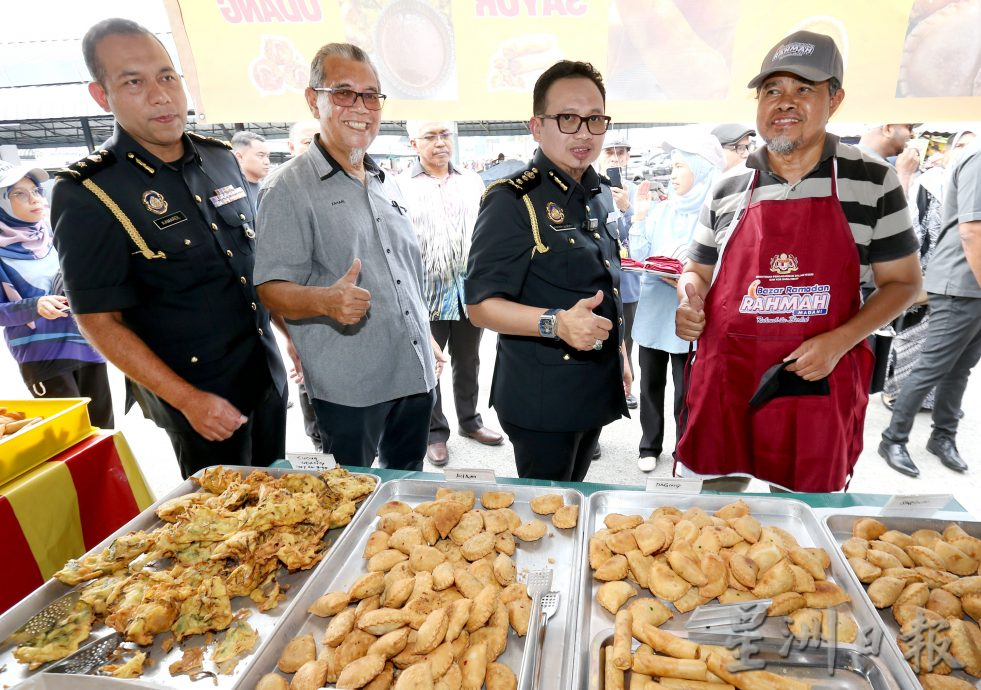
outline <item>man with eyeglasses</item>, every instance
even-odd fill
[[[424,295],[425,278],[418,242],[404,198],[393,176],[383,172],[366,152],[378,133],[384,100],[377,73],[366,52],[351,44],[330,43],[321,48],[312,61],[306,102],[321,128],[309,149],[270,175],[260,193],[259,234],[254,275],[262,302],[284,318],[303,365],[303,375],[326,447],[339,464],[370,467],[377,451],[380,467],[420,470],[427,450],[430,418],[442,355],[432,341]]]
[[[756,148],[752,138],[756,136],[756,130],[734,123],[720,124],[712,130],[712,134],[718,139],[723,149],[725,160],[724,171],[728,171],[738,165],[745,162],[748,157]]]
[[[580,482],[586,475],[602,426],[628,414],[626,400],[632,378],[624,361],[617,218],[609,188],[591,165],[598,157],[611,118],[605,115],[605,89],[601,75],[589,63],[562,61],[547,69],[535,83],[529,128],[539,148],[527,169],[488,186],[477,220],[464,288],[472,322],[500,333],[491,397],[502,426],[513,444],[518,476]]]
[[[52,218],[69,301],[84,336],[127,376],[127,408],[137,400],[146,415],[169,434],[184,477],[214,464],[266,466],[284,455],[285,437],[286,375],[266,310],[259,304],[252,281],[254,243],[253,212],[237,162],[226,143],[185,132],[187,106],[183,83],[164,47],[152,33],[128,19],[107,19],[93,26],[82,39],[83,56],[93,79],[88,90],[95,101],[115,118],[115,133],[101,148],[62,171],[53,191]]]
[[[449,347],[452,357],[454,399],[460,434],[485,445],[496,446],[504,442],[502,435],[485,427],[477,410],[479,359],[479,348],[482,330],[471,323],[467,313],[463,285],[471,238],[485,184],[475,172],[459,168],[452,163],[455,123],[443,121],[407,121],[410,144],[420,157],[399,179],[419,241],[426,277],[426,296],[432,336],[441,348]],[[427,459],[437,467],[445,466],[450,458],[447,443],[450,433],[448,422],[442,411],[441,386],[436,386],[436,400],[430,423]]]

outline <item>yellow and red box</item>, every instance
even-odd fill
[[[43,421],[18,432],[0,443],[0,486],[10,481],[76,444],[97,430],[91,424],[87,408],[90,398],[50,398],[46,399],[12,400],[0,400],[0,407],[24,413],[28,417],[42,416]]]

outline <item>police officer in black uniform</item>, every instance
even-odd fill
[[[116,116],[115,132],[105,146],[60,172],[53,193],[52,216],[69,302],[84,335],[127,376],[127,411],[135,398],[146,415],[169,433],[185,478],[205,466],[221,464],[266,466],[285,454],[286,374],[271,330],[269,314],[258,301],[252,281],[254,243],[254,211],[248,199],[239,167],[227,143],[184,132],[187,108],[182,84],[164,47],[148,30],[128,20],[108,19],[92,27],[83,40],[83,52],[94,82],[88,87],[95,101]]]
[[[542,74],[534,88],[534,113],[529,126],[540,147],[528,168],[487,188],[474,232],[465,287],[472,322],[501,333],[490,399],[515,449],[517,470],[520,477],[570,481],[584,479],[602,426],[628,414],[625,399],[632,377],[623,357],[623,331],[618,232],[607,181],[589,165],[598,157],[609,121],[605,113],[605,89],[600,75],[589,63],[561,61]]]

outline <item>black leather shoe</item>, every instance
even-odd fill
[[[884,440],[880,443],[878,450],[879,455],[884,458],[888,465],[893,469],[908,476],[915,477],[919,477],[919,471],[909,454],[905,444],[899,443],[895,443]]]
[[[937,438],[931,437],[926,444],[927,451],[939,457],[943,465],[957,472],[964,472],[968,470],[968,466],[961,457],[956,447],[954,440],[950,438],[944,437]]]
[[[597,443],[591,456],[591,460],[599,460],[602,454],[601,448],[598,442]]]

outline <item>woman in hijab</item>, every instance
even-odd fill
[[[113,428],[112,404],[105,361],[83,338],[70,314],[67,300],[64,296],[57,254],[52,245],[52,233],[47,218],[48,207],[40,184],[48,179],[47,173],[41,168],[16,167],[0,161],[0,320],[9,349],[18,363],[24,381],[36,398],[90,397],[89,413],[93,424],[103,428]]]
[[[913,181],[909,190],[909,204],[913,220],[913,227],[920,242],[920,259],[921,269],[924,273],[936,247],[942,225],[943,187],[947,169],[953,165],[960,151],[974,141],[975,133],[963,129],[949,139],[941,162],[927,170]],[[929,316],[926,292],[922,291],[919,299],[892,323],[895,333],[891,343],[881,401],[890,409],[903,384],[913,369],[926,339]],[[922,404],[923,410],[933,410],[934,394],[932,389]]]
[[[642,434],[639,450],[638,468],[646,473],[654,469],[662,449],[665,424],[664,403],[667,366],[671,365],[674,393],[673,405],[676,429],[683,401],[683,370],[690,344],[675,335],[675,311],[678,305],[676,290],[677,280],[644,274],[632,335],[639,347],[640,383],[640,415]],[[689,133],[662,145],[672,155],[672,169],[668,199],[653,207],[645,223],[634,224],[630,232],[630,256],[642,261],[651,256],[667,256],[686,262],[687,248],[698,221],[700,210],[724,161],[723,152],[717,138],[707,133]]]

